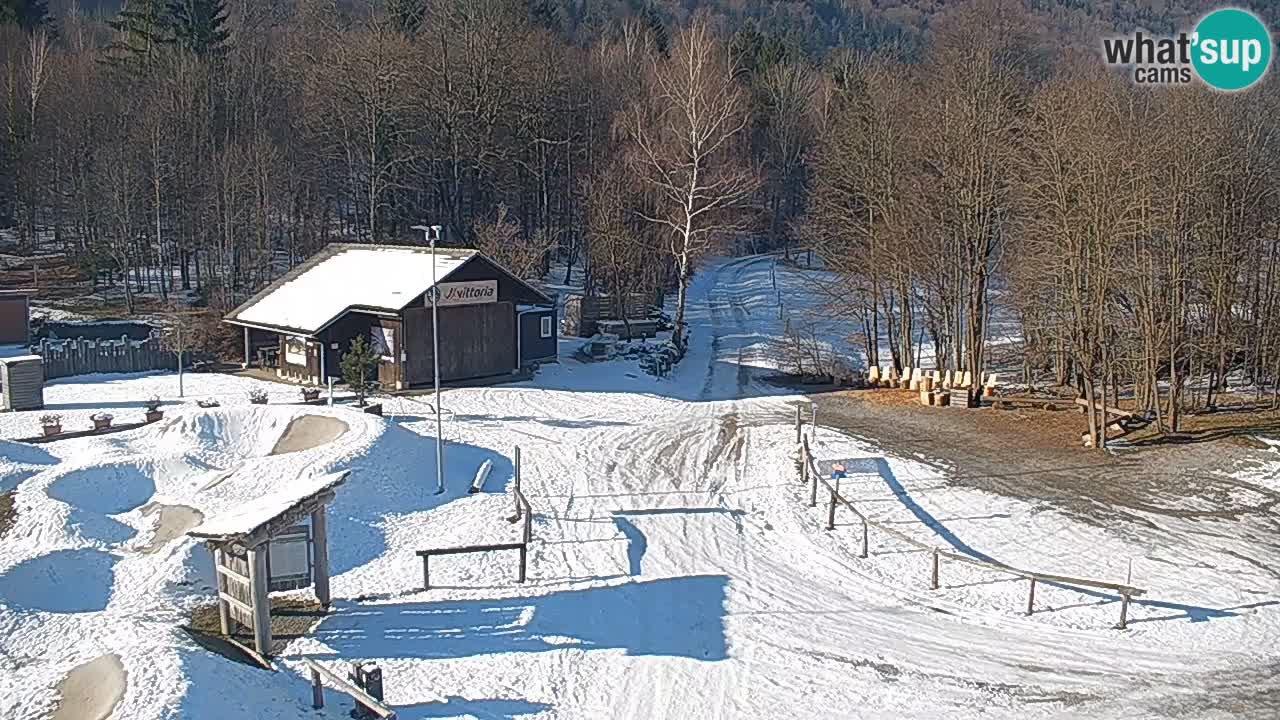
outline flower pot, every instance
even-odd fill
[[[105,418],[94,418],[93,421],[95,430],[101,430],[110,428],[112,420]]]
[[[45,437],[60,435],[62,431],[60,424],[56,425],[44,425],[42,426]]]
[[[371,404],[364,407],[363,410],[366,413],[382,416],[382,406],[381,402],[376,404]]]
[[[145,422],[150,423],[159,421],[163,416],[163,411],[159,410],[147,410],[145,413]]]

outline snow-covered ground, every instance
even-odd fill
[[[1081,524],[1049,507],[948,485],[946,459],[897,457],[868,439],[819,430],[813,440],[819,460],[849,460],[848,494],[868,513],[924,541],[1032,569],[1124,581],[1133,557],[1132,583],[1150,591],[1130,612],[1130,629],[1117,631],[1118,598],[1049,586],[1037,589],[1037,614],[1025,617],[1025,583],[944,561],[939,591],[929,591],[926,556],[873,533],[871,558],[857,559],[858,534],[846,516],[832,533],[798,481],[791,397],[760,380],[781,327],[767,257],[712,262],[691,287],[692,349],[668,379],[646,376],[629,360],[584,364],[566,357],[523,385],[449,390],[444,397],[447,495],[435,496],[432,398],[389,398],[385,420],[340,407],[248,406],[247,391],[262,384],[281,403],[295,400],[291,388],[228,376],[188,375],[187,395],[218,398],[224,407],[208,410],[177,402],[173,375],[98,377],[50,385],[50,408],[87,425],[89,413],[104,407],[122,422],[154,393],[168,400],[165,420],[137,431],[36,446],[0,443],[0,491],[16,487],[17,523],[0,541],[0,718],[40,718],[55,706],[57,682],[72,668],[104,655],[119,654],[128,682],[113,718],[342,718],[351,705],[330,691],[325,711],[312,711],[303,655],[342,669],[349,660],[375,660],[383,669],[387,700],[402,718],[1240,717],[1261,706],[1226,695],[1272,681],[1280,619],[1276,579],[1248,559],[1247,543],[1203,547],[1160,543],[1161,529],[1135,538]],[[292,642],[268,674],[205,652],[178,629],[193,606],[210,601],[208,552],[187,538],[174,538],[155,551],[156,516],[147,505],[186,506],[206,517],[253,502],[294,480],[352,469],[329,514],[335,609],[310,636]],[[536,511],[529,583],[515,585],[511,553],[434,558],[431,591],[421,591],[420,547],[514,540],[508,484],[514,446],[522,450],[522,483]],[[282,455],[270,454],[289,422],[306,413],[339,418],[349,430],[329,444]],[[35,434],[39,412],[0,416],[0,438]],[[484,459],[495,463],[486,493],[465,495],[465,487]],[[780,288],[800,288],[810,275],[778,266]],[[1278,491],[1275,466],[1255,469],[1250,481]],[[1221,535],[1231,519],[1204,517],[1185,522]],[[783,303],[804,304],[796,290]]]

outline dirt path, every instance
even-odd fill
[[[118,655],[110,654],[101,656],[73,669],[57,686],[60,698],[52,720],[104,720],[109,717],[123,696],[127,683],[127,675]]]
[[[150,503],[143,511],[143,515],[148,517],[158,514],[159,518],[155,534],[151,540],[139,550],[144,554],[154,554],[174,540],[182,536],[189,530],[202,522],[205,516],[197,510],[186,505],[165,505],[157,503]]]
[[[333,442],[348,431],[349,426],[340,419],[319,415],[303,415],[292,420],[270,453],[271,456],[311,449]]]

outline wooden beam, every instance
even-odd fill
[[[229,608],[226,602],[219,597],[218,605],[220,628],[222,635],[227,636],[231,634],[232,623]],[[224,572],[230,572],[229,569],[222,567],[224,552],[219,548],[213,549],[213,556],[215,568],[215,588],[217,584],[216,574]],[[218,595],[221,596],[221,590]]]
[[[250,579],[223,565],[220,564],[215,567],[217,574],[225,576],[233,580],[246,584],[251,584]],[[221,555],[221,551],[216,551]]]
[[[251,588],[253,600],[254,636],[255,650],[264,656],[269,656],[272,636],[271,627],[271,608],[268,593],[269,577],[267,567],[268,545],[263,545],[248,550],[249,560]]]
[[[384,720],[393,720],[396,716],[395,712],[389,707],[343,677],[331,671],[309,658],[303,658],[304,665],[313,672],[313,682],[317,677],[321,677],[339,690],[349,695],[358,703],[371,711],[380,718]]]
[[[313,570],[315,595],[320,605],[327,609],[331,602],[329,564],[327,545],[327,531],[326,506],[322,504],[311,513],[311,525],[313,549]]]
[[[233,605],[244,612],[252,614],[254,610],[252,606],[241,601],[228,593],[223,592],[219,592],[218,595],[221,600],[224,601],[230,605]]]

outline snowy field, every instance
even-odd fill
[[[1193,531],[1230,535],[1232,520],[1207,513],[1139,536],[1114,534],[1027,502],[949,485],[946,458],[894,457],[874,441],[820,429],[813,438],[816,457],[850,465],[845,492],[874,518],[928,543],[1026,568],[1123,582],[1127,577],[1150,592],[1130,609],[1130,628],[1117,631],[1118,597],[1049,586],[1038,589],[1036,614],[1025,617],[1025,582],[944,561],[939,591],[929,591],[926,555],[873,533],[871,557],[857,559],[859,535],[847,515],[832,533],[798,481],[791,397],[760,379],[781,326],[767,258],[712,263],[691,288],[692,349],[670,378],[654,379],[626,359],[585,365],[567,357],[525,384],[449,390],[443,400],[447,494],[434,496],[434,417],[430,397],[386,399],[386,419],[336,407],[298,407],[295,388],[230,376],[188,375],[179,401],[175,375],[101,376],[51,384],[45,397],[68,429],[79,429],[97,409],[128,423],[152,394],[165,399],[165,420],[135,431],[35,446],[0,442],[0,492],[16,488],[17,523],[0,541],[0,718],[49,718],[58,702],[57,684],[73,667],[116,654],[126,680],[112,718],[344,718],[351,704],[331,691],[325,711],[313,711],[302,656],[318,659],[342,674],[349,660],[374,660],[383,668],[387,700],[401,718],[844,718],[1277,717],[1235,697],[1275,677],[1280,620],[1276,578],[1250,560],[1248,543],[1187,546]],[[166,509],[184,525],[248,503],[301,478],[351,469],[328,515],[335,609],[310,636],[292,641],[269,674],[206,652],[180,630],[193,607],[212,601],[210,554],[164,520]],[[513,448],[521,447],[523,486],[536,512],[528,584],[514,585],[511,552],[432,559],[432,591],[422,591],[418,548],[515,540],[519,527],[508,523]],[[272,454],[289,423],[303,414],[337,418],[347,430],[331,442],[295,452]],[[0,438],[37,435],[39,412],[0,415]],[[785,302],[801,303],[808,274],[778,266]],[[1250,482],[1278,491],[1279,450],[1272,465],[1250,469]],[[485,493],[467,496],[465,487],[485,459],[495,464]],[[271,392],[273,405],[249,406],[247,393],[258,386]],[[215,397],[223,407],[203,410],[190,400]]]

